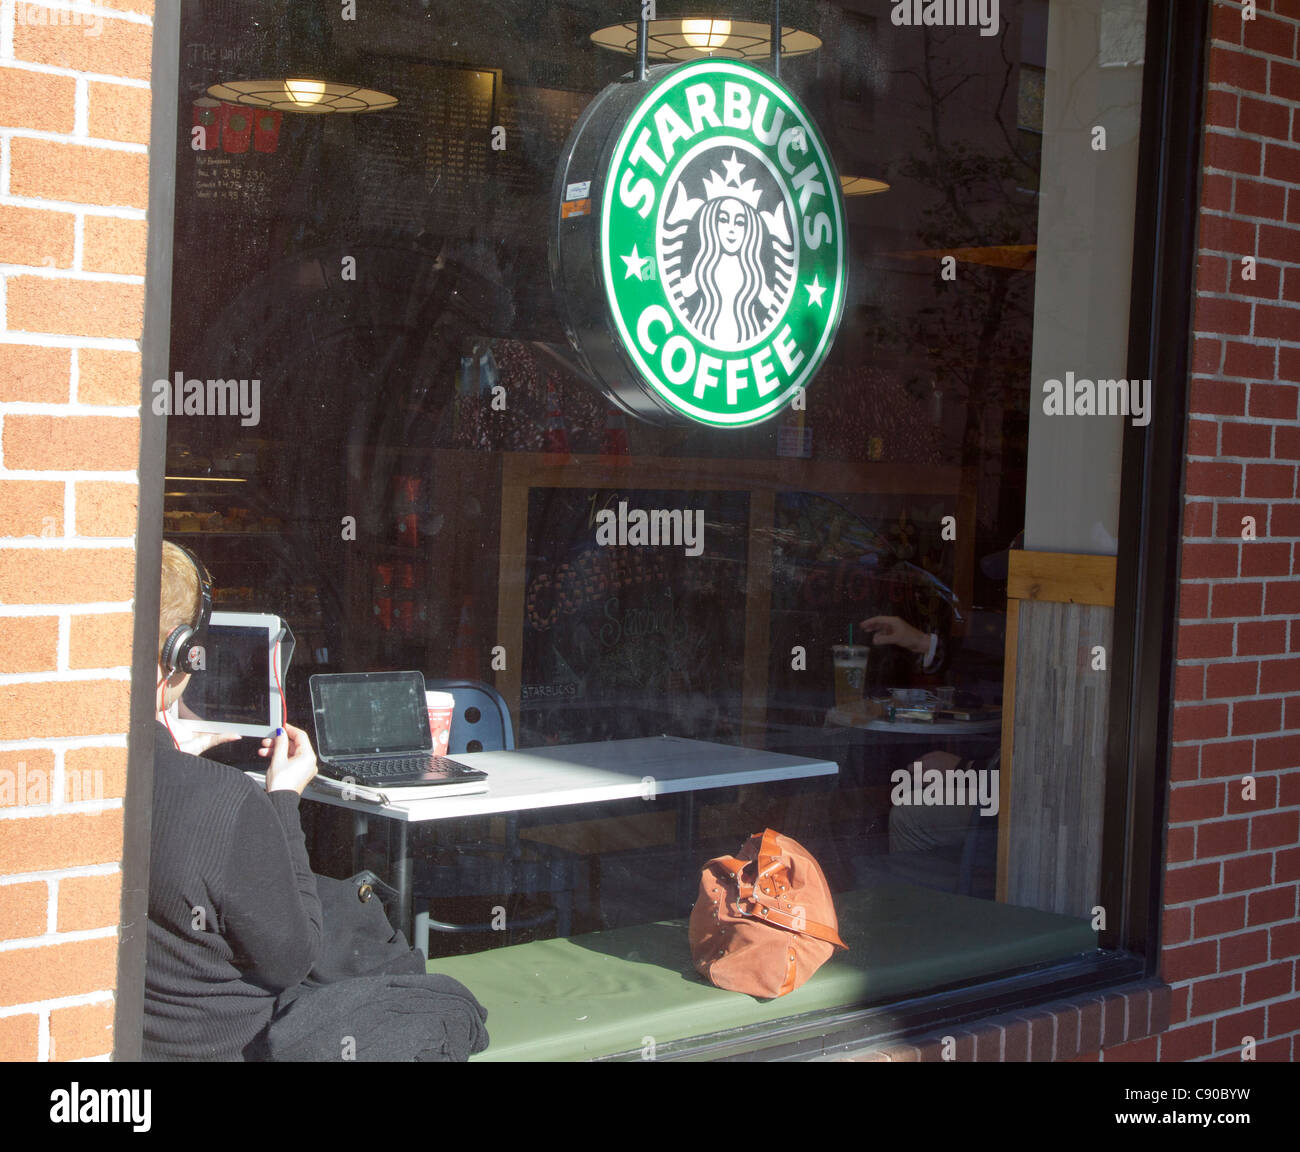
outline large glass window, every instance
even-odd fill
[[[609,391],[573,326],[599,325],[598,297],[564,297],[548,247],[555,220],[590,191],[556,183],[566,140],[605,87],[621,82],[634,59],[592,40],[639,6],[579,0],[368,0],[347,20],[336,3],[188,0],[183,7],[165,530],[213,571],[217,608],[278,614],[297,639],[284,689],[290,719],[312,731],[309,678],[318,674],[416,669],[480,717],[499,699],[509,723],[468,735],[481,757],[498,745],[545,753],[530,797],[513,805],[398,821],[372,811],[356,858],[356,805],[304,803],[314,868],[347,876],[362,862],[397,878],[436,968],[539,1004],[556,992],[543,964],[518,959],[544,940],[630,965],[623,997],[664,1042],[801,1013],[858,1006],[1089,954],[1096,946],[1109,603],[1016,591],[1023,557],[1067,585],[1075,556],[1114,557],[1120,492],[1119,438],[1160,400],[1124,379],[1145,10],[1140,0],[1002,0],[990,25],[902,25],[869,0],[806,0],[782,5],[793,46],[780,78],[815,124],[842,182],[843,316],[824,363],[792,403],[752,426],[645,420]],[[845,952],[791,996],[764,1005],[735,993],[697,1004],[685,924],[706,862],[772,827],[817,857],[834,895]],[[690,284],[671,256],[631,251],[684,297],[715,285],[721,321],[684,303],[681,324],[773,326],[793,295],[812,306],[820,284],[783,287],[772,255],[763,274],[767,304],[738,304],[725,261],[728,226],[782,232],[761,210],[762,181],[701,169],[685,241]],[[296,81],[282,111],[237,104],[238,80]],[[372,92],[381,107],[323,112],[333,82]],[[607,773],[612,793],[564,794],[574,765]],[[740,41],[703,31],[681,56],[728,58]],[[669,736],[688,766],[667,768],[650,743]],[[766,5],[718,4],[763,31]],[[225,413],[214,411],[212,380],[238,382]],[[753,773],[730,777],[739,749],[760,751]]]

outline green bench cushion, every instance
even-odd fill
[[[504,1061],[567,1061],[641,1050],[646,1036],[657,1044],[762,1023],[811,1012],[884,1000],[1013,968],[1061,959],[1096,950],[1096,939],[1087,920],[895,883],[883,883],[835,897],[840,933],[850,951],[836,953],[806,984],[787,996],[766,1002],[708,985],[692,970],[685,920],[635,926],[569,938],[546,940],[428,962],[428,970],[452,976],[467,986],[488,1010],[489,1048],[473,1059]]]

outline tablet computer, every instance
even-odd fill
[[[260,737],[271,736],[283,724],[282,689],[292,643],[286,624],[277,616],[268,614],[214,611],[202,640],[202,666],[192,675],[183,697],[184,706],[197,719],[185,718],[188,725],[198,731],[213,731]]]

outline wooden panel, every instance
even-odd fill
[[[495,686],[510,709],[514,731],[519,732],[520,716],[520,693],[523,658],[524,587],[527,558],[527,532],[528,488],[512,475],[512,457],[507,456],[503,462],[498,594],[498,626],[502,644],[507,648],[506,668],[497,672]]]
[[[1005,894],[1010,903],[1071,915],[1088,916],[1097,902],[1100,866],[1109,676],[1092,667],[1092,648],[1097,645],[1110,649],[1114,610],[1102,605],[1020,602],[1017,621],[1014,717],[1015,772],[1010,781],[1010,807],[1002,813],[1007,831]]]
[[[1010,847],[1010,830],[1012,818],[1014,725],[1019,613],[1020,601],[1011,598],[1008,604],[1004,651],[1004,679],[999,786],[1000,798],[998,830],[997,899],[1003,902],[1007,901],[1007,883]]]
[[[1110,606],[1114,606],[1116,561],[1114,557],[1080,555],[1012,550],[1009,554],[1008,598],[1013,599]]]

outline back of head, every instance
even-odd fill
[[[193,625],[200,600],[200,579],[194,564],[180,548],[169,541],[164,541],[162,547],[158,650],[160,658],[166,639],[175,627]]]

